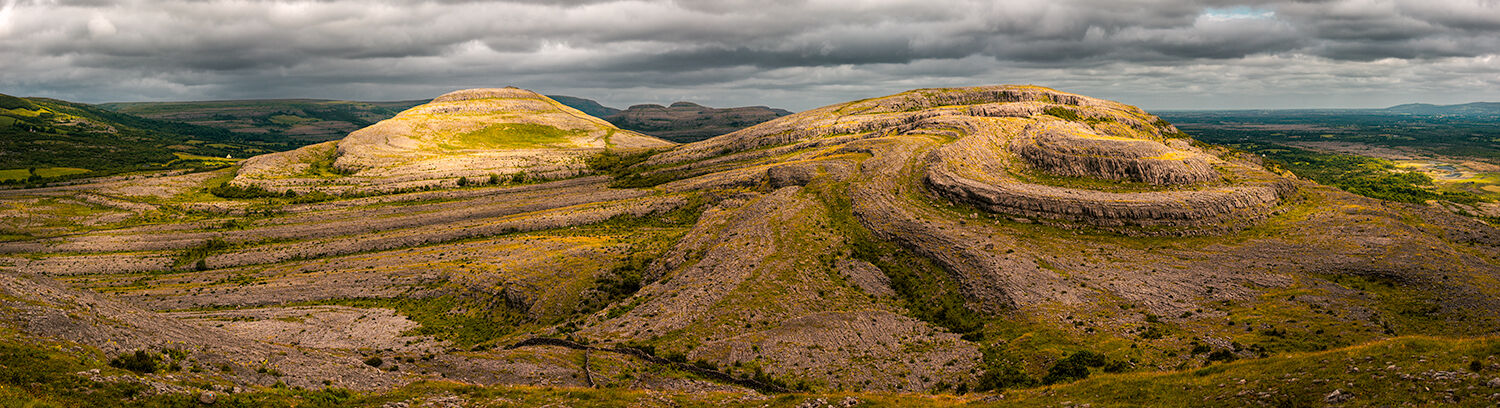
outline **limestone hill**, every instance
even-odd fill
[[[630,149],[669,147],[672,143],[619,128],[538,94],[516,88],[463,90],[444,95],[353,133],[338,141],[318,144],[293,151],[257,157],[246,162],[233,183],[240,185],[251,185],[274,191],[292,190],[336,192],[372,189],[396,189],[456,183],[459,178],[512,177],[519,175],[535,179],[552,179],[575,175],[586,169],[581,158],[607,148]]]

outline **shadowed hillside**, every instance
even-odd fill
[[[690,143],[725,134],[790,114],[789,111],[761,106],[726,108],[712,108],[689,102],[677,102],[667,106],[651,104],[636,105],[624,110],[606,107],[593,100],[566,96],[551,96],[559,102],[594,116],[604,119],[621,128],[639,132],[679,143]]]
[[[285,99],[281,100],[250,100],[183,102],[131,102],[102,104],[97,106],[114,111],[150,118],[182,122],[228,130],[244,138],[272,143],[286,143],[289,147],[276,150],[286,150],[308,144],[339,139],[351,132],[388,118],[399,112],[428,101],[363,102],[303,99]]]

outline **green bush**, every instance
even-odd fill
[[[217,197],[235,199],[259,198],[280,197],[284,195],[272,192],[255,185],[245,186],[233,185],[225,183],[213,187],[208,190],[209,193]]]
[[[1062,119],[1070,121],[1082,121],[1083,119],[1074,110],[1067,108],[1058,106],[1054,106],[1046,109],[1044,112],[1049,115]]]
[[[1041,379],[1044,384],[1052,384],[1075,381],[1086,378],[1090,375],[1089,367],[1104,367],[1107,362],[1104,355],[1090,351],[1079,351],[1057,362],[1049,369],[1048,374]]]
[[[383,360],[378,356],[373,356],[363,361],[365,364],[374,367],[379,367],[383,365]]]
[[[1036,380],[1012,364],[1007,361],[986,361],[984,370],[978,379],[978,384],[974,389],[978,391],[987,391],[1030,386],[1035,384]],[[991,360],[987,356],[985,360]]]
[[[1217,350],[1209,354],[1206,359],[1209,362],[1228,362],[1236,359],[1234,353],[1228,350],[1220,349],[1222,350]]]
[[[126,353],[116,357],[109,362],[110,366],[145,374],[154,373],[159,370],[160,356],[142,350],[138,350],[133,353]]]

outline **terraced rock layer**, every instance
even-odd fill
[[[713,165],[712,153],[727,150],[757,150],[769,155],[796,148],[855,139],[896,135],[928,135],[955,140],[930,154],[923,177],[932,191],[945,198],[1001,214],[1101,227],[1170,227],[1167,231],[1130,230],[1134,233],[1194,234],[1197,229],[1214,229],[1268,216],[1296,191],[1294,185],[1253,165],[1225,160],[1192,147],[1178,130],[1137,108],[1113,102],[1039,88],[1010,86],[944,90],[919,90],[888,97],[821,108],[655,156],[653,162],[699,161],[685,168]]]

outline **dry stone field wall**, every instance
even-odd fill
[[[1139,108],[1035,86],[925,89],[819,108],[692,144],[675,146],[608,127],[525,90],[497,89],[454,92],[340,141],[247,160],[241,169],[41,189],[0,191],[0,215],[14,226],[0,242],[0,299],[43,298],[11,323],[39,336],[65,336],[114,352],[165,345],[151,341],[153,330],[173,333],[209,361],[230,365],[234,384],[322,386],[381,388],[421,379],[449,379],[479,384],[590,385],[679,390],[741,390],[738,386],[674,373],[655,362],[663,359],[731,376],[832,390],[931,391],[978,383],[999,358],[1036,377],[1075,350],[1096,350],[1138,372],[1202,365],[1205,353],[1184,353],[1203,343],[1248,359],[1256,352],[1240,347],[1270,335],[1356,344],[1406,329],[1386,299],[1445,299],[1421,313],[1453,317],[1436,335],[1494,331],[1500,306],[1480,283],[1500,280],[1500,232],[1481,222],[1357,196],[1275,174],[1229,151],[1199,144]],[[233,176],[233,184],[311,191],[371,193],[300,204],[283,198],[221,199],[203,191]],[[540,180],[374,195],[375,190],[522,169]],[[629,153],[660,147],[619,168],[593,173],[580,160],[607,147]],[[1401,296],[1370,296],[1344,279],[1399,282]],[[652,357],[588,351],[638,346]],[[565,338],[582,348],[524,340],[531,337]],[[400,362],[399,368],[361,363],[373,355]],[[269,363],[287,378],[256,371]]]

